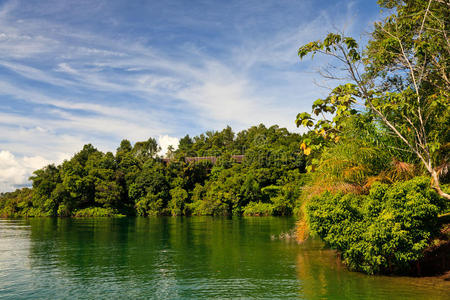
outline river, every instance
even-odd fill
[[[325,249],[319,240],[311,239],[300,245],[290,240],[276,238],[279,234],[291,230],[295,224],[295,218],[259,217],[237,218],[192,217],[157,217],[153,218],[120,218],[64,219],[44,218],[13,220],[0,218],[0,299],[105,299],[128,298],[178,299],[193,298],[250,298],[353,299],[450,299],[450,282],[437,277],[421,278],[378,276],[369,276],[347,270],[340,263],[333,251]]]

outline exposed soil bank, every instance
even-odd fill
[[[442,276],[446,280],[450,280],[450,224],[445,224],[441,230],[441,234],[437,239],[433,240],[432,245],[425,250],[425,256],[415,265],[414,271],[416,276]]]

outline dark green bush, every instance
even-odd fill
[[[313,198],[307,207],[307,214],[311,229],[319,235],[328,246],[339,251],[344,261],[351,269],[365,272],[370,274],[379,273],[403,273],[408,272],[412,264],[423,256],[423,251],[429,244],[430,240],[439,233],[438,213],[444,210],[445,203],[430,186],[429,178],[417,177],[411,180],[390,185],[375,183],[371,189],[369,195],[363,196],[325,193],[318,197]]]
[[[93,207],[92,207],[84,209],[76,210],[73,214],[74,217],[124,217],[124,215],[118,213],[118,211],[114,209],[109,208]]]
[[[274,211],[273,205],[269,203],[255,202],[251,202],[244,208],[243,215],[246,216],[269,216],[273,214],[273,209]]]

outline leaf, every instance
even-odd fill
[[[358,44],[357,43],[353,38],[349,37],[345,37],[343,40],[345,44],[346,44],[348,49],[354,48],[353,49],[358,47]]]

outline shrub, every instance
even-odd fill
[[[124,217],[124,215],[117,213],[119,212],[115,209],[110,208],[90,207],[91,208],[79,209],[81,210],[76,210],[73,214],[74,217]]]
[[[168,204],[168,208],[169,208],[172,215],[176,216],[184,214],[184,211],[185,203],[188,198],[188,193],[183,188],[179,187],[176,187],[171,190],[170,191],[171,199]]]
[[[69,209],[66,205],[62,204],[58,207],[57,214],[60,217],[68,217],[72,214],[71,213]]]
[[[144,197],[143,197],[137,202],[135,206],[136,212],[138,216],[149,216],[164,215],[165,213],[164,206],[164,202],[160,195],[156,195],[149,193]]]
[[[268,203],[258,202],[251,202],[244,208],[243,213],[243,215],[248,216],[268,216],[272,215],[274,209],[272,204]]]
[[[307,214],[311,229],[321,237],[327,245],[339,251],[344,261],[351,269],[365,272],[370,274],[379,273],[406,273],[410,268],[412,263],[420,259],[431,238],[435,237],[439,233],[438,213],[444,210],[445,204],[430,187],[429,179],[422,177],[416,177],[414,179],[389,186],[384,184],[374,184],[368,196],[359,196],[351,194],[332,194],[327,192],[318,197],[313,198],[307,206]]]

